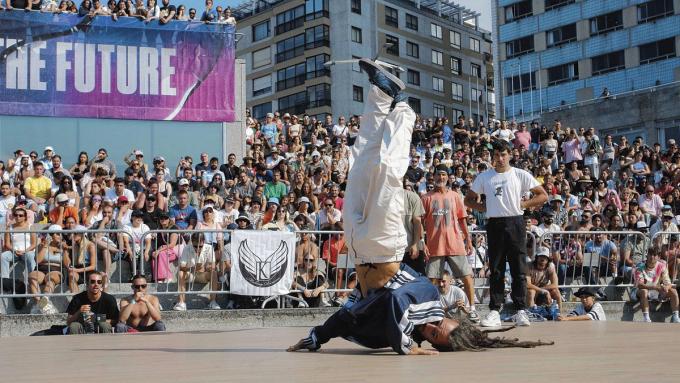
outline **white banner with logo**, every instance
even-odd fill
[[[233,294],[252,296],[271,296],[288,294],[293,283],[295,259],[295,234],[290,232],[243,230],[234,230],[231,237],[231,256],[232,264],[230,280],[230,290]]]

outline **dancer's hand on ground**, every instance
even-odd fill
[[[289,347],[288,347],[286,351],[289,352],[293,352],[298,351],[302,349],[306,349],[306,347],[304,345],[304,339],[299,340],[296,344]]]
[[[413,347],[408,355],[438,355],[438,351],[434,350],[429,350],[418,347]]]

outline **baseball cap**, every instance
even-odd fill
[[[270,112],[271,113],[267,113],[266,116],[268,118],[273,118],[274,116],[274,114]]]
[[[56,202],[59,203],[68,202],[69,199],[67,195],[63,193],[61,193],[56,196]]]
[[[27,198],[23,195],[18,195],[20,196],[16,197],[16,204],[22,204],[20,203],[26,204],[27,202]]]
[[[60,225],[54,224],[48,227],[47,231],[51,233],[58,232],[62,231],[62,227]]]
[[[542,247],[538,247],[536,251],[536,257],[541,256],[545,256],[543,257],[549,258],[550,257],[549,253],[550,254],[549,250],[547,247],[541,246]]]
[[[636,228],[639,229],[647,229],[648,227],[645,221],[643,220],[636,222]]]
[[[311,203],[309,199],[307,197],[303,196],[299,198],[297,202],[299,204],[304,202],[309,204]]]
[[[188,180],[185,178],[183,178],[179,180],[178,183],[179,186],[188,185],[190,184]]]
[[[136,150],[132,153],[136,156],[143,156],[143,152],[140,150]]]
[[[54,148],[51,146],[46,146],[44,149],[44,151],[54,151]]]
[[[662,217],[669,217],[674,218],[674,215],[672,211],[670,210],[664,210],[662,213]]]
[[[158,218],[161,219],[168,219],[169,217],[169,216],[168,212],[162,211],[159,213],[158,214]]]
[[[597,296],[597,292],[596,288],[592,287],[582,287],[575,293],[573,294],[577,297],[582,298],[580,297],[591,296],[595,297]]]
[[[118,203],[125,202],[129,202],[128,198],[125,196],[119,196],[117,200]]]
[[[449,172],[449,168],[445,165],[443,164],[439,164],[435,169],[435,173],[440,173],[442,172],[447,174],[447,176]]]
[[[144,213],[140,210],[135,210],[131,213],[131,217],[134,218],[142,218],[144,217]]]
[[[153,159],[154,162],[161,161],[165,161],[164,157],[160,156],[155,156]]]
[[[240,221],[246,221],[247,224],[250,224],[250,220],[247,214],[243,213],[241,213],[235,221],[237,222]]]
[[[314,150],[311,154],[312,157],[316,156],[320,156],[320,153],[316,150]]]

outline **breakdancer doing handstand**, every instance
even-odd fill
[[[349,254],[355,261],[359,285],[351,294],[346,304],[322,325],[314,327],[308,336],[289,348],[288,351],[306,350],[315,351],[332,338],[341,337],[372,349],[390,347],[399,354],[414,355],[434,355],[438,351],[421,348],[419,343],[426,339],[436,350],[478,350],[497,347],[532,347],[551,343],[537,342],[521,342],[516,339],[492,338],[472,325],[466,318],[446,318],[437,288],[423,275],[400,263],[407,245],[403,216],[405,212],[402,188],[402,179],[408,167],[411,137],[416,115],[404,100],[404,83],[373,61],[362,59],[358,62],[373,85],[369,93],[359,135],[352,149],[352,155],[343,211],[345,236]]]

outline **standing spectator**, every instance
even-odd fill
[[[672,314],[671,323],[680,323],[679,311],[679,300],[678,293],[669,276],[668,269],[666,262],[659,259],[659,252],[656,247],[651,247],[648,251],[646,262],[638,264],[635,274],[636,295],[640,300],[643,317],[643,322],[651,322],[649,314],[649,299],[656,299],[663,301],[669,298],[671,304]]]
[[[171,21],[175,17],[177,10],[175,6],[170,4],[170,0],[162,0],[163,7],[160,8],[160,12],[159,23],[162,24],[166,24]]]
[[[212,22],[217,22],[218,20],[218,16],[216,12],[213,8],[213,0],[206,0],[205,3],[205,9],[202,14],[200,20],[207,23]]]
[[[197,12],[195,8],[191,8],[189,9],[189,13],[188,20],[191,21],[196,21],[196,16]]]
[[[125,333],[133,330],[137,332],[160,331],[165,331],[165,325],[161,320],[160,304],[158,298],[146,292],[148,284],[146,278],[142,275],[135,275],[132,279],[132,295],[121,299],[120,308],[119,320],[116,326],[116,333]]]
[[[180,21],[188,21],[189,19],[187,12],[186,14],[186,9],[185,5],[181,4],[178,8],[177,6],[177,12],[175,16],[176,19]]]
[[[234,16],[232,15],[232,11],[230,7],[227,7],[224,11],[223,16],[224,14],[222,22],[226,24],[232,25],[236,25],[236,20]]]
[[[490,279],[490,312],[481,323],[484,327],[501,326],[499,310],[504,301],[505,275],[506,262],[509,262],[512,281],[512,299],[517,310],[516,321],[519,325],[530,325],[526,311],[526,228],[523,218],[523,209],[540,207],[547,201],[548,195],[528,171],[511,167],[509,163],[512,149],[505,140],[495,140],[494,145],[494,168],[478,175],[465,196],[465,204],[475,210],[486,212],[488,221],[486,226],[489,246],[488,253],[491,272]],[[529,192],[533,193],[532,198],[526,198]],[[485,201],[481,200],[480,195],[485,195]]]
[[[67,319],[68,333],[72,335],[88,333],[112,333],[112,327],[117,324],[119,317],[119,312],[115,297],[102,291],[104,280],[102,273],[96,271],[89,274],[87,281],[86,291],[80,293],[75,295],[69,304],[67,310],[68,315]],[[94,314],[94,319],[89,315]]]
[[[601,304],[595,300],[597,295],[596,289],[591,287],[581,287],[574,295],[579,298],[580,298],[581,302],[574,310],[565,316],[561,315],[556,319],[559,321],[584,321],[588,320],[593,321],[606,321],[606,316],[603,308]]]
[[[424,210],[423,221],[427,235],[427,242],[424,248],[425,256],[428,260],[426,268],[426,276],[437,286],[447,263],[451,269],[454,277],[462,279],[468,299],[470,303],[469,314],[470,321],[478,322],[479,318],[474,303],[474,284],[472,276],[472,270],[465,255],[472,252],[472,242],[468,232],[466,219],[467,215],[461,195],[456,191],[449,189],[447,185],[448,169],[445,165],[439,165],[435,170],[434,180],[435,189],[421,198]]]

